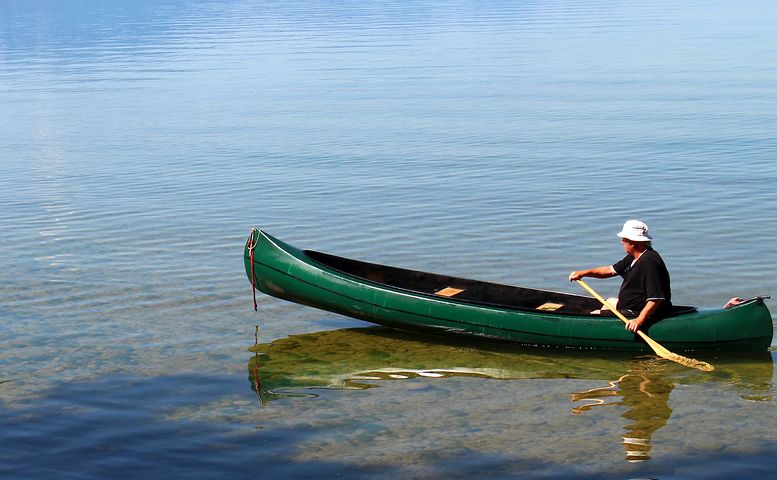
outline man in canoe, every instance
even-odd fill
[[[619,234],[626,256],[615,264],[571,272],[569,281],[575,281],[587,276],[595,278],[608,278],[619,275],[623,278],[616,305],[617,309],[628,317],[635,317],[626,324],[626,329],[635,332],[649,319],[658,321],[671,310],[671,293],[669,273],[661,257],[652,247],[652,238],[645,223],[637,220],[627,220]]]

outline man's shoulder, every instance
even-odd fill
[[[630,266],[633,261],[633,257],[626,255],[621,259],[615,262],[612,266],[619,275],[623,270],[625,270]]]
[[[650,248],[646,250],[645,249],[644,255],[646,255],[646,258],[656,258],[660,259],[661,257],[659,253],[655,250],[651,248]]]
[[[650,262],[659,264],[664,265],[664,262],[662,258],[659,253],[652,249],[647,249],[643,254],[646,260]]]

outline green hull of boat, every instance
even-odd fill
[[[421,279],[442,279],[469,285],[474,281],[365,263],[297,249],[258,229],[253,229],[244,251],[246,272],[256,289],[272,296],[374,323],[405,330],[452,335],[460,335],[540,346],[650,351],[649,347],[625,329],[623,323],[616,317],[559,311],[547,311],[524,307],[495,304],[491,302],[442,296],[440,290],[416,291],[406,286],[397,287],[381,281],[380,275],[371,276],[369,267],[373,266],[378,274],[383,270],[405,272],[418,283]],[[726,309],[690,309],[685,313],[661,320],[650,327],[648,334],[671,351],[706,350],[766,350],[771,344],[773,332],[772,317],[761,298]],[[544,291],[550,303],[557,302],[593,306],[598,302],[588,297]],[[542,291],[490,284],[479,285],[483,291],[514,288],[518,292],[526,291],[535,296]],[[357,275],[332,266],[349,265],[350,261],[360,269]]]

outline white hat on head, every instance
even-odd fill
[[[644,222],[637,220],[629,220],[624,223],[622,230],[617,235],[622,238],[638,242],[648,242],[652,240],[652,238],[649,234],[648,226]]]

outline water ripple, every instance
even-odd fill
[[[776,11],[762,2],[628,2],[431,2],[200,2],[156,0],[141,2],[44,2],[0,1],[0,255],[5,263],[0,275],[0,331],[5,343],[0,362],[4,398],[31,396],[44,387],[117,373],[164,375],[171,370],[224,372],[244,369],[242,354],[257,322],[269,338],[354,325],[350,320],[259,296],[260,314],[253,313],[241,252],[250,225],[260,226],[294,245],[386,264],[558,290],[576,290],[565,279],[570,270],[614,261],[623,254],[614,234],[628,217],[645,218],[671,271],[675,299],[681,303],[715,307],[733,296],[777,294],[774,212],[777,68],[771,48]],[[599,283],[602,293],[615,294],[617,281]],[[676,429],[690,421],[678,414]]]

